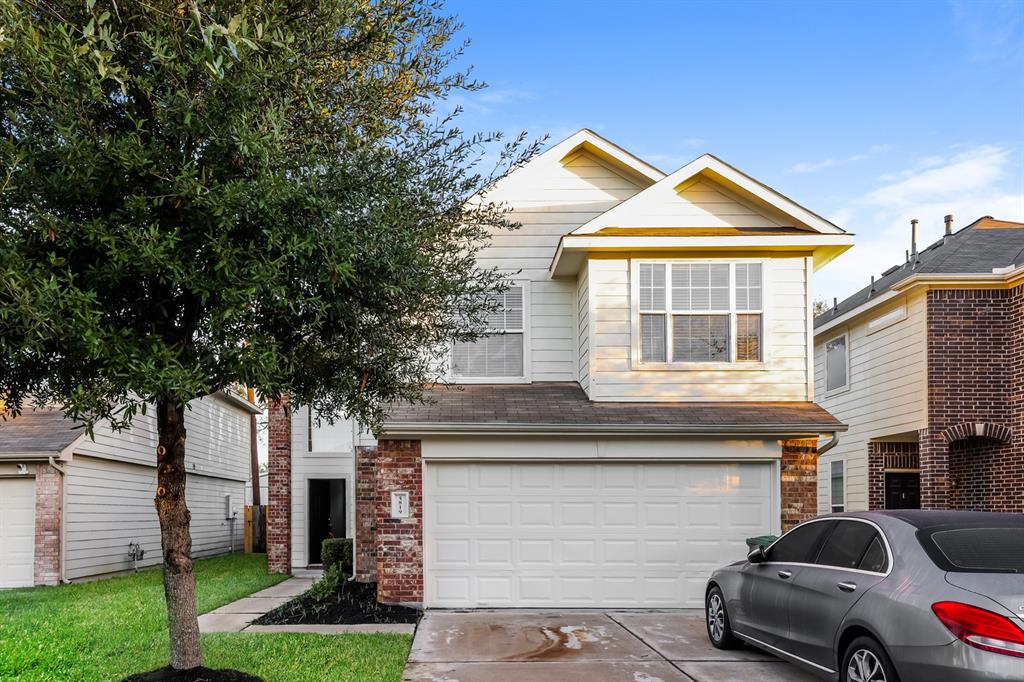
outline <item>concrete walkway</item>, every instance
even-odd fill
[[[413,634],[415,627],[411,624],[362,624],[352,625],[310,624],[288,625],[252,625],[252,622],[264,614],[302,594],[321,576],[322,572],[314,570],[295,570],[293,577],[278,584],[199,616],[200,632],[224,632],[293,633],[301,632],[323,634],[384,633]]]
[[[695,610],[652,611],[532,611],[506,610],[462,612],[428,611],[419,624],[404,677],[404,682],[432,682],[438,680],[457,680],[461,682],[721,682],[810,682],[817,679],[789,664],[751,647],[727,652],[714,649],[708,641],[701,611]]]

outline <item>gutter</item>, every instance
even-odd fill
[[[380,438],[400,436],[431,435],[563,435],[589,436],[630,435],[737,436],[751,437],[762,436],[794,436],[801,434],[835,433],[848,430],[846,424],[828,425],[817,423],[760,424],[756,425],[700,424],[689,425],[671,424],[658,425],[628,424],[599,425],[591,424],[567,424],[458,423],[400,422],[387,423],[380,433]],[[829,427],[830,431],[823,431],[823,427]]]
[[[819,457],[827,452],[839,444],[840,440],[839,431],[834,431],[836,432],[831,432],[832,437],[830,441],[823,446],[818,446],[818,453],[817,453]]]

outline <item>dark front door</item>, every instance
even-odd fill
[[[310,479],[309,484],[308,509],[309,533],[308,564],[321,563],[321,547],[323,540],[330,538],[346,538],[346,504],[345,495],[346,491],[344,479]]]
[[[885,472],[885,509],[920,509],[920,474],[916,472]]]

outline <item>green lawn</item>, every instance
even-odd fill
[[[160,570],[147,570],[134,575],[73,585],[0,591],[0,680],[87,680],[92,681],[119,680],[129,674],[166,665],[168,659],[165,608]],[[411,638],[403,635],[322,635],[225,633],[202,635],[206,666],[234,668],[258,675],[270,682],[282,682],[327,679],[339,681],[400,680]],[[265,556],[236,554],[196,562],[198,608],[201,614],[281,581],[285,577],[267,575]]]

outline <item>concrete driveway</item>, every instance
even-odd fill
[[[430,610],[424,616],[417,629],[404,678],[405,682],[638,682],[810,682],[816,679],[791,665],[752,648],[721,652],[708,644],[702,613],[695,610],[652,611],[522,611],[516,610],[460,612]]]

